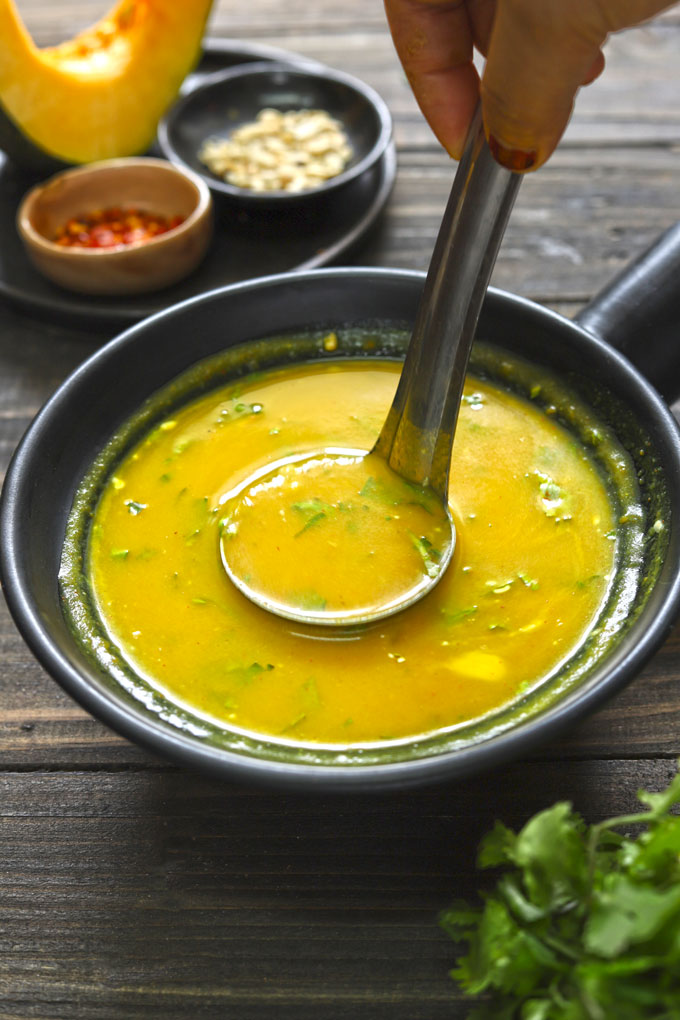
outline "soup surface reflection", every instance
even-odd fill
[[[586,451],[557,422],[530,403],[480,379],[468,378],[457,431],[451,473],[450,503],[457,532],[454,559],[437,587],[416,606],[371,626],[340,631],[292,624],[252,605],[230,582],[219,560],[223,498],[253,472],[280,458],[328,447],[371,449],[391,402],[401,368],[398,362],[350,359],[274,370],[202,396],[159,424],[119,463],[102,492],[90,532],[88,570],[96,608],[110,637],[134,671],[176,703],[235,728],[297,742],[349,745],[431,733],[482,717],[538,685],[582,644],[606,597],[615,562],[614,515],[605,486]],[[304,519],[293,543],[302,563],[319,534]],[[341,547],[315,564],[320,577],[347,568]]]

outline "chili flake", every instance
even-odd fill
[[[109,248],[117,246],[144,243],[180,225],[185,218],[181,216],[166,217],[135,208],[112,207],[94,211],[71,218],[59,229],[53,240],[57,245],[65,247]]]

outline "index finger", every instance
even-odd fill
[[[464,0],[385,0],[386,14],[396,50],[420,108],[441,144],[456,159],[460,158],[467,130],[479,97],[479,77],[473,63],[473,32]]]

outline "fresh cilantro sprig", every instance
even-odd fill
[[[479,847],[478,867],[503,869],[492,892],[485,894],[480,908],[458,903],[442,914],[441,924],[454,940],[468,942],[468,950],[451,973],[467,995],[479,999],[467,1020],[678,1020],[680,1016],[680,817],[670,812],[680,801],[680,774],[663,793],[638,792],[643,810],[590,826],[564,801],[534,816],[517,834],[498,822]],[[633,837],[616,830],[639,830]]]

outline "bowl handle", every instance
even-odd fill
[[[625,354],[670,403],[680,395],[680,222],[669,229],[577,314],[575,320],[579,325]]]

